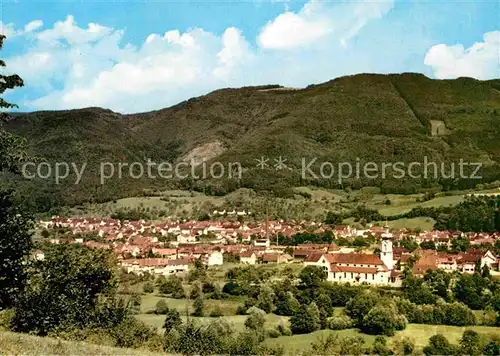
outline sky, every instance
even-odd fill
[[[196,0],[116,1],[88,0],[70,1],[2,0],[0,10],[0,32],[7,36],[1,56],[6,62],[5,74],[17,73],[24,79],[25,87],[6,92],[5,99],[18,104],[21,111],[70,109],[97,106],[123,113],[133,113],[161,109],[220,88],[270,84],[298,87],[324,82],[340,76],[362,73],[389,73],[418,72],[435,79],[448,79],[466,76],[482,80],[500,78],[500,1],[422,0],[385,0],[381,1],[317,0],[304,1],[286,0]]]

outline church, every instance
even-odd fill
[[[380,257],[374,254],[351,253],[345,254],[340,253],[328,254],[314,254],[307,257],[304,261],[305,266],[312,265],[323,267],[328,274],[327,281],[356,284],[364,283],[378,285],[385,285],[400,286],[401,282],[399,274],[394,268],[392,235],[388,230],[381,235],[381,250]]]

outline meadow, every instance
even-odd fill
[[[500,337],[500,328],[484,326],[456,327],[457,326],[436,325],[408,324],[405,330],[396,332],[394,336],[387,339],[392,342],[405,338],[410,338],[415,344],[417,348],[422,348],[427,345],[429,337],[439,333],[443,334],[451,343],[458,343],[465,330],[473,330],[483,335]],[[375,341],[375,336],[362,333],[359,329],[353,328],[339,331],[327,330],[321,330],[308,334],[288,336],[281,336],[277,338],[268,338],[263,342],[270,346],[282,346],[286,354],[297,354],[308,350],[312,343],[331,334],[337,334],[341,337],[360,337],[364,339],[366,345],[370,345]],[[207,316],[201,317],[185,316],[192,312],[192,301],[185,299],[174,299],[151,295],[142,295],[141,313],[136,315],[138,319],[149,325],[157,328],[159,333],[163,333],[164,315],[147,314],[147,311],[152,310],[160,299],[165,300],[170,308],[175,308],[180,312],[184,321],[188,317],[200,323],[209,323],[217,318]],[[205,300],[206,316],[217,305],[223,310],[224,314],[221,318],[230,323],[237,332],[245,329],[246,315],[234,315],[237,305],[242,304],[242,300],[232,298],[218,301],[210,300]],[[265,329],[273,328],[280,324],[288,325],[289,317],[272,314],[265,314]],[[342,314],[343,307],[335,308],[335,314]]]
[[[444,335],[451,343],[458,343],[462,335],[465,330],[473,330],[483,335],[495,335],[500,338],[500,332],[499,328],[482,326],[464,327],[460,327],[440,325],[432,325],[408,324],[405,330],[399,331],[392,337],[387,338],[391,342],[407,337],[413,340],[417,348],[422,348],[427,345],[429,338],[434,335],[440,333]],[[310,348],[310,344],[322,338],[326,338],[330,334],[337,334],[341,337],[362,337],[365,341],[365,345],[371,345],[375,339],[375,335],[369,335],[362,333],[357,329],[347,329],[338,331],[328,330],[321,330],[308,334],[288,336],[281,336],[275,339],[266,339],[265,342],[269,345],[277,345],[282,346],[287,354],[294,354],[305,351]]]
[[[436,207],[456,205],[463,201],[472,191],[451,192],[446,195],[440,193],[434,198],[423,202],[423,194],[400,195],[392,194],[381,194],[379,188],[371,187],[366,187],[359,190],[348,191],[310,187],[299,187],[294,190],[296,194],[292,197],[280,198],[270,198],[260,195],[249,189],[240,189],[224,196],[208,196],[198,192],[179,190],[164,191],[159,196],[131,197],[100,204],[87,204],[69,209],[64,214],[74,216],[85,216],[108,217],[119,211],[128,210],[139,210],[154,217],[153,220],[163,220],[167,218],[195,218],[206,214],[210,214],[215,210],[243,210],[255,213],[254,219],[263,219],[267,207],[271,218],[277,218],[301,220],[323,220],[327,211],[334,211],[338,212],[347,211],[361,205],[375,210],[388,217],[405,213],[417,207]],[[412,219],[402,219],[391,221],[389,225],[395,228],[403,228],[429,230],[433,228],[434,220],[425,216]],[[491,189],[482,191],[474,191],[475,194],[492,193]],[[343,223],[358,224],[351,219],[346,219]],[[254,218],[246,217],[247,221]],[[386,222],[377,222],[381,224]]]
[[[156,356],[163,355],[163,353],[154,353],[147,350],[137,349],[117,348],[99,345],[86,342],[66,341],[48,337],[39,337],[21,333],[16,333],[4,331],[0,331],[0,355],[66,355],[70,356],[82,355],[80,356],[97,355],[102,356],[106,355],[149,356]]]

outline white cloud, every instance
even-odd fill
[[[432,68],[435,77],[439,79],[450,79],[460,77],[471,77],[479,79],[491,79],[500,77],[500,31],[494,31],[483,34],[483,42],[478,42],[466,49],[460,44],[449,46],[445,44],[436,45],[430,48],[425,57],[424,63]]]
[[[340,41],[342,45],[358,34],[363,27],[372,19],[377,19],[385,15],[394,5],[393,0],[380,1],[366,0],[359,2],[333,3],[321,2],[317,0],[313,0],[303,6],[299,12],[295,13],[288,11],[280,15],[264,27],[258,37],[258,42],[260,46],[267,49],[284,50],[294,49],[314,44],[324,39]]]
[[[42,29],[39,21],[26,25],[21,32],[31,28],[30,33],[24,33],[30,45],[24,47],[25,53],[6,59],[8,70],[19,74],[25,81],[27,87],[38,91],[28,91],[23,104],[28,109],[67,109],[98,106],[121,112],[139,112],[163,108],[222,87],[236,87],[248,85],[275,84],[298,87],[321,82],[343,75],[364,72],[389,72],[414,70],[416,61],[424,70],[423,54],[430,46],[429,42],[422,43],[419,35],[407,34],[395,27],[376,20],[384,16],[393,6],[392,2],[366,1],[362,2],[322,3],[313,0],[296,13],[285,11],[264,27],[257,38],[257,45],[251,45],[239,28],[229,27],[220,36],[195,27],[182,32],[173,28],[166,32],[145,36],[142,42],[135,45],[123,42],[124,30],[107,27],[98,24],[78,25],[72,16]],[[490,35],[483,45],[491,58],[493,40]],[[438,48],[430,58],[435,66],[443,50]],[[469,52],[482,52],[479,48],[473,51],[462,49],[463,56],[470,56]]]
[[[0,21],[0,33],[4,34],[8,39],[18,36],[26,35],[33,32],[37,30],[43,26],[43,20],[33,20],[24,26],[24,29],[20,30],[16,29],[14,23],[9,23],[7,24]]]
[[[7,23],[7,24],[1,21],[0,22],[0,33],[6,36],[7,38],[11,38],[16,35],[17,32],[13,23]]]
[[[337,63],[332,60],[341,49],[339,41],[323,42],[324,46],[316,46],[313,52],[266,51],[265,48],[252,46],[245,38],[240,29],[233,27],[227,28],[220,36],[195,27],[184,32],[173,29],[162,34],[149,34],[139,46],[122,43],[124,31],[92,23],[84,26],[79,26],[71,14],[63,21],[58,21],[51,27],[39,30],[41,22],[32,22],[25,27],[34,31],[30,36],[31,45],[25,54],[6,59],[9,71],[18,73],[29,87],[36,88],[44,94],[25,99],[24,106],[33,109],[65,109],[98,106],[121,112],[138,112],[166,107],[191,97],[201,95],[218,88],[275,83],[291,86],[299,86],[324,81],[336,76],[368,70],[367,61],[361,58],[355,59],[352,54],[345,53],[349,60],[336,56]],[[347,2],[342,6],[321,3],[311,0],[296,14],[286,11],[271,23],[275,36],[271,42],[265,28],[258,38],[265,47],[279,46],[280,36],[285,35],[278,27],[285,26],[292,34],[292,42],[286,42],[285,48],[298,42],[304,44],[312,40],[331,35],[348,38],[355,36],[361,27],[357,22],[362,21],[363,25],[375,13],[386,13],[392,3],[384,3],[383,9],[379,9],[377,3],[366,2],[362,5]],[[333,15],[335,22],[324,15]]]
[[[41,20],[34,20],[27,24],[24,28],[24,32],[31,32],[36,30],[42,27],[43,25],[43,21]]]

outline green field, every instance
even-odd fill
[[[453,195],[446,196],[442,195],[428,201],[422,202],[416,200],[422,198],[423,194],[404,195],[380,194],[380,189],[367,187],[356,191],[331,190],[307,187],[300,187],[295,189],[296,195],[292,198],[273,198],[269,200],[248,189],[240,189],[223,197],[207,196],[201,193],[178,190],[163,191],[162,196],[125,198],[112,202],[100,204],[89,204],[68,210],[69,215],[88,215],[106,217],[119,210],[126,209],[140,209],[147,212],[156,211],[163,211],[165,217],[170,216],[193,218],[205,213],[211,213],[217,209],[254,211],[259,219],[263,218],[266,204],[268,204],[270,216],[288,219],[311,219],[322,220],[328,210],[343,211],[352,209],[359,205],[365,205],[369,208],[374,209],[387,216],[392,216],[405,213],[416,207],[434,207],[455,205],[463,201],[465,196],[468,192],[457,192]],[[428,218],[423,217],[412,219],[402,219],[391,222],[391,226],[397,228],[419,228],[423,230],[432,229],[433,221]],[[305,198],[299,194],[309,194],[311,198]],[[484,193],[490,191],[478,191],[474,193]],[[355,223],[348,219],[346,223]]]
[[[438,333],[445,335],[451,343],[457,343],[466,329],[471,329],[488,336],[493,335],[500,337],[500,328],[482,326],[466,327],[458,327],[439,325],[408,324],[405,330],[397,332],[390,340],[394,341],[406,337],[411,338],[417,347],[422,348],[427,344],[430,337]],[[326,337],[331,333],[336,333],[342,337],[361,336],[368,346],[374,342],[375,336],[362,333],[357,329],[348,329],[339,331],[323,330],[303,335],[284,336],[264,340],[266,345],[273,346],[282,346],[287,354],[295,354],[307,350],[311,343],[322,337]],[[164,315],[147,314],[146,312],[152,310],[160,299],[164,299],[169,307],[177,309],[185,321],[187,312],[192,312],[191,301],[184,299],[163,298],[151,295],[142,295],[141,313],[135,316],[140,320],[151,326],[156,327],[159,333],[163,333],[162,327],[165,319]],[[235,331],[241,331],[245,328],[244,324],[247,316],[243,315],[234,315],[237,306],[242,304],[243,300],[236,299],[218,301],[210,300],[205,300],[206,312],[206,317],[188,317],[201,323],[208,323],[216,319],[208,316],[213,307],[217,305],[224,311],[223,319],[233,325]],[[265,329],[273,328],[280,324],[289,325],[289,317],[280,316],[273,314],[266,314]],[[340,313],[344,308],[335,308],[335,314]]]
[[[165,316],[163,315],[145,314],[140,314],[135,317],[147,324],[158,328],[159,332],[163,333],[162,327],[163,327]],[[248,316],[242,315],[232,315],[221,317],[226,321],[233,325],[235,331],[243,331],[245,327],[244,324]],[[276,326],[281,323],[281,324],[288,325],[289,317],[280,316],[273,314],[267,314],[265,318],[266,320],[266,328],[271,328]],[[189,316],[194,320],[201,323],[208,323],[212,321],[216,320],[216,318],[208,317],[195,317]],[[182,319],[186,320],[186,316],[184,314]]]
[[[144,314],[149,311],[154,310],[157,302],[162,299],[165,300],[169,308],[177,309],[181,314],[185,314],[186,308],[191,312],[192,306],[192,301],[188,299],[178,299],[168,298],[152,295],[143,295],[141,305],[141,313]],[[235,299],[233,298],[229,300],[219,300],[205,299],[205,310],[207,315],[217,306],[221,309],[224,315],[235,315],[237,307],[243,303],[243,300]]]
[[[485,335],[495,335],[500,337],[500,328],[480,326],[468,327],[458,327],[439,325],[408,324],[405,330],[399,332],[394,336],[388,339],[392,341],[407,337],[413,340],[418,349],[426,346],[430,337],[438,333],[443,334],[451,343],[458,343],[464,331],[468,329],[474,330],[479,333]],[[362,337],[367,345],[372,344],[376,336],[364,334],[356,329],[349,329],[340,331],[322,330],[309,334],[289,336],[282,336],[278,338],[264,340],[270,346],[282,346],[287,354],[294,354],[305,351],[310,347],[311,343],[317,341],[318,339],[325,338],[332,333],[336,333],[342,337],[351,337],[358,336]]]
[[[163,355],[163,353],[155,353],[145,350],[138,350],[122,348],[116,348],[98,345],[82,342],[65,341],[47,337],[38,337],[25,334],[0,331],[0,355],[45,355],[80,355],[84,356],[91,355],[117,355],[140,356],[150,356]]]

